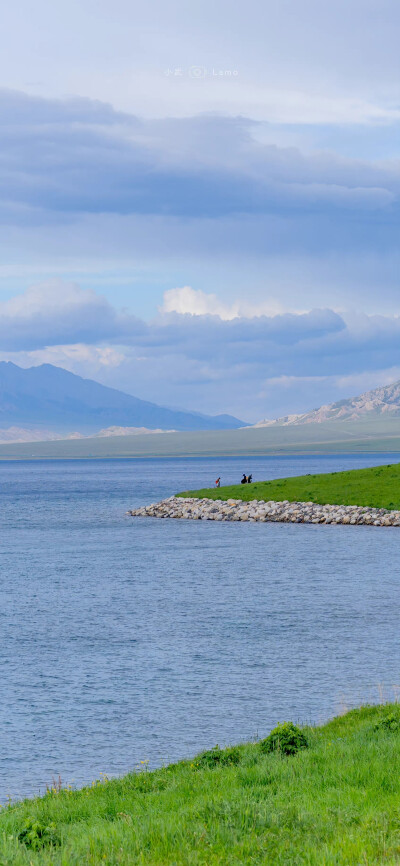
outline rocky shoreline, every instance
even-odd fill
[[[157,503],[131,510],[127,513],[134,517],[147,517],[204,520],[254,522],[279,522],[325,524],[338,524],[388,526],[400,526],[400,511],[349,505],[321,505],[310,502],[268,501],[253,500],[249,501],[231,499],[225,500],[199,499],[172,496]]]

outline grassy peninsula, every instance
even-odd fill
[[[4,866],[111,864],[148,864],[152,866],[230,866],[248,864],[306,864],[310,866],[350,866],[354,864],[398,864],[400,860],[400,708],[397,704],[355,709],[319,728],[303,728],[301,734],[308,743],[294,754],[285,754],[280,747],[266,752],[264,741],[222,750],[216,748],[196,758],[150,772],[133,773],[117,780],[100,782],[78,791],[54,788],[43,797],[3,807],[0,816],[0,863]]]
[[[225,486],[218,488],[187,491],[178,495],[186,497],[205,498],[225,500],[232,499],[271,501],[285,501],[312,502],[320,504],[365,506],[373,508],[400,509],[400,463],[370,468],[322,474],[300,476],[241,485]]]

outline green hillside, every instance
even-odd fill
[[[247,484],[184,492],[177,495],[194,497],[226,500],[231,499],[270,501],[292,501],[313,502],[321,504],[355,505],[391,509],[400,509],[400,463],[391,465],[324,474],[308,475]]]
[[[393,866],[400,863],[400,708],[397,704],[355,710],[319,728],[304,728],[298,733],[280,729],[279,736],[270,741],[247,744],[221,751],[217,748],[194,759],[151,772],[134,773],[112,781],[103,781],[78,791],[52,789],[43,797],[3,807],[0,816],[0,863],[4,866],[35,866],[39,864],[74,866],[89,864],[168,866],[234,866],[261,864],[296,866],[352,866],[382,864]],[[302,746],[296,754],[285,754],[288,742]]]

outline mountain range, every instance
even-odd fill
[[[162,407],[91,380],[82,378],[61,368],[48,364],[24,369],[10,362],[0,362],[0,442],[18,442],[46,441],[56,439],[76,439],[93,436],[102,438],[171,432],[232,430],[250,426],[229,415],[210,416]],[[400,380],[389,385],[379,387],[352,398],[325,405],[306,413],[286,415],[273,420],[265,419],[252,426],[256,428],[279,427],[300,427],[306,425],[325,425],[331,422],[362,422],[374,426],[378,420],[400,419]]]
[[[333,403],[324,405],[319,408],[306,413],[287,415],[274,420],[264,419],[256,424],[255,427],[283,426],[293,426],[331,421],[354,421],[369,417],[372,421],[375,416],[400,417],[400,381],[368,391],[358,396]]]
[[[246,426],[244,422],[229,415],[208,416],[198,413],[165,408],[112,388],[106,387],[95,381],[82,378],[61,368],[49,364],[23,369],[11,362],[0,362],[0,441],[42,439],[95,434],[113,435],[113,428],[130,428],[130,434],[141,428],[153,432],[163,430],[189,431],[200,430],[226,430]]]

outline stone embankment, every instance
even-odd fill
[[[233,499],[221,500],[186,498],[174,496],[156,503],[127,512],[133,517],[148,517],[222,521],[307,523],[316,524],[338,524],[388,526],[400,526],[400,511],[348,505],[321,505],[310,502],[268,501],[255,500],[248,502]]]

